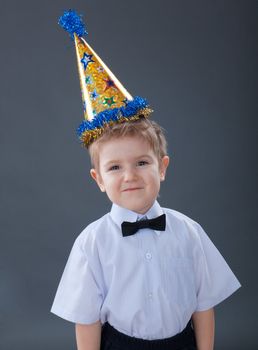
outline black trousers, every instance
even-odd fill
[[[152,340],[146,340],[128,336],[118,331],[107,322],[102,326],[101,343],[100,350],[196,350],[196,343],[195,339],[194,332],[191,326],[191,319],[185,329],[180,333],[176,335],[169,338],[164,339]]]

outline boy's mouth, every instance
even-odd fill
[[[142,189],[143,188],[135,187],[133,188],[128,188],[123,190],[122,192],[128,192]]]

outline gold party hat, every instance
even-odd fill
[[[74,10],[69,10],[64,12],[63,16],[59,18],[59,24],[69,33],[75,44],[82,96],[84,111],[84,116],[85,120],[81,123],[77,131],[79,138],[86,148],[98,137],[102,134],[106,126],[126,121],[139,119],[141,117],[148,117],[152,110],[148,107],[148,103],[144,98],[137,96],[134,99],[90,46],[81,36],[88,34],[80,17]]]

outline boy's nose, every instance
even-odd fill
[[[124,181],[129,182],[129,181],[133,181],[135,180],[137,176],[135,170],[130,168],[131,169],[126,169],[124,173]]]

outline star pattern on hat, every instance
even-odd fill
[[[95,100],[99,95],[96,91],[95,89],[91,94],[91,99]]]
[[[98,66],[100,67],[97,67],[97,71],[100,73],[104,72],[104,68],[102,66]]]
[[[89,84],[87,85],[92,84],[92,81],[91,76],[86,76],[85,80],[86,84]]]
[[[106,79],[105,77],[103,80],[105,82],[105,86],[104,91],[105,91],[112,87],[115,88],[116,88],[115,84],[113,80],[109,78]]]
[[[92,59],[93,55],[85,53],[84,54],[82,60],[81,58],[81,62],[83,65],[85,71],[89,63],[94,62],[96,62]]]
[[[106,105],[111,106],[116,103],[114,100],[114,96],[113,96],[109,98],[105,98],[104,96],[104,100],[103,104]]]

